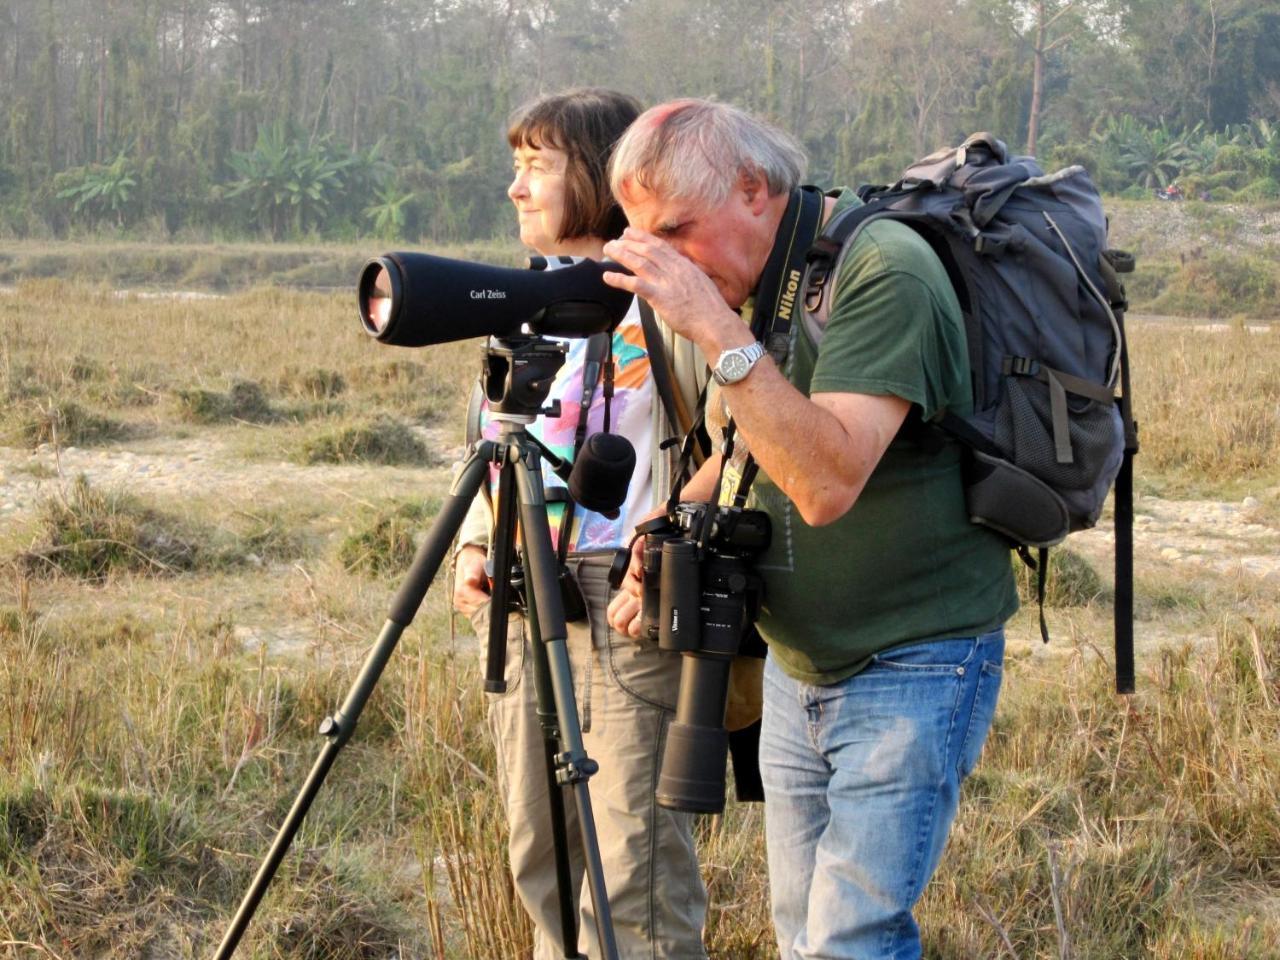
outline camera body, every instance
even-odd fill
[[[770,544],[771,528],[768,516],[761,511],[696,502],[680,502],[670,516],[653,521],[644,527],[642,630],[664,650],[724,656],[735,655],[743,631],[758,615],[763,586],[751,563]]]
[[[763,597],[763,582],[754,568],[754,560],[770,545],[771,525],[768,515],[759,510],[683,501],[668,515],[641,525],[643,570],[642,631],[662,649],[684,654],[675,717],[669,728],[656,794],[659,805],[688,812],[720,812],[724,806],[728,737],[724,724],[731,666],[747,628],[757,619]]]

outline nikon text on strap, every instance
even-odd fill
[[[752,321],[752,332],[764,345],[771,359],[784,372],[790,351],[791,331],[795,313],[802,308],[802,286],[808,252],[820,228],[824,207],[824,194],[815,187],[803,186],[793,192],[776,234],[775,241],[756,288]],[[743,506],[759,468],[749,450],[733,500]],[[728,452],[732,450],[733,423],[731,418],[726,434]]]

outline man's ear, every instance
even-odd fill
[[[742,170],[739,174],[739,186],[752,213],[758,215],[766,208],[769,197],[769,193],[767,180],[763,173],[757,170]]]

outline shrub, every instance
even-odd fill
[[[1229,255],[1215,252],[1206,258],[1189,261],[1170,277],[1166,287],[1146,308],[1172,314],[1218,318],[1241,314],[1264,317],[1275,316],[1280,306],[1276,298],[1280,290],[1280,266],[1265,258],[1242,254]]]
[[[345,536],[338,549],[339,560],[348,571],[359,571],[374,575],[400,572],[407,569],[415,553],[415,534],[421,532],[439,510],[439,500],[434,499],[401,503],[362,518],[358,526]]]
[[[254,381],[238,380],[233,382],[226,394],[199,388],[178,390],[176,394],[182,417],[191,422],[210,424],[236,420],[254,423],[268,422],[277,418],[260,384]]]
[[[204,538],[175,519],[143,506],[135,499],[118,492],[105,492],[92,488],[81,474],[66,492],[50,497],[41,505],[40,518],[44,540],[20,556],[21,565],[33,574],[62,573],[79,579],[101,580],[116,572],[169,573],[193,569],[205,555],[201,543]]]
[[[1178,272],[1178,265],[1163,261],[1151,261],[1139,256],[1135,272],[1126,276],[1124,282],[1127,295],[1134,306],[1145,306],[1150,301],[1155,299],[1167,286],[1170,278]]]
[[[34,403],[15,405],[7,418],[12,426],[3,433],[15,436],[21,442],[34,448],[43,443],[65,446],[85,446],[106,442],[123,437],[127,431],[119,422],[92,412],[73,402],[50,401],[46,404]]]
[[[1262,177],[1251,182],[1236,192],[1235,201],[1254,202],[1269,200],[1274,200],[1280,198],[1280,182],[1271,177]]]
[[[300,454],[303,463],[334,463],[369,462],[385,464],[436,465],[438,461],[436,457],[403,422],[381,414],[366,422],[344,426],[312,436],[303,443]]]

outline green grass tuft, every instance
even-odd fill
[[[1046,607],[1074,607],[1085,606],[1107,595],[1106,587],[1090,562],[1083,556],[1067,547],[1059,546],[1050,549],[1045,601]],[[1021,603],[1025,606],[1037,604],[1038,573],[1031,569],[1014,554],[1012,559]],[[1038,559],[1037,553],[1033,550],[1032,555]]]
[[[199,388],[181,389],[176,392],[181,417],[190,422],[204,424],[213,424],[231,421],[242,421],[252,423],[266,423],[275,420],[277,416],[260,384],[255,381],[235,380],[226,393]]]
[[[143,506],[138,500],[118,491],[104,491],[93,488],[81,474],[66,491],[45,499],[40,512],[41,541],[19,557],[22,566],[35,575],[58,573],[82,580],[100,581],[115,573],[174,573],[195,568],[204,554],[199,533],[173,518]]]
[[[349,572],[362,572],[374,576],[386,573],[397,573],[407,569],[415,553],[415,540],[426,528],[439,510],[439,499],[432,498],[428,500],[400,503],[378,510],[360,518],[358,525],[343,538],[338,549],[338,559]]]
[[[303,441],[298,458],[304,463],[353,463],[357,462],[430,466],[438,465],[439,459],[402,421],[386,415],[379,415],[369,420],[324,430]]]
[[[49,400],[45,402],[31,402],[14,404],[5,417],[5,424],[0,427],[0,434],[23,445],[34,448],[42,444],[51,444],[59,447],[96,445],[120,439],[127,435],[127,430],[120,422],[93,412],[74,402]]]

